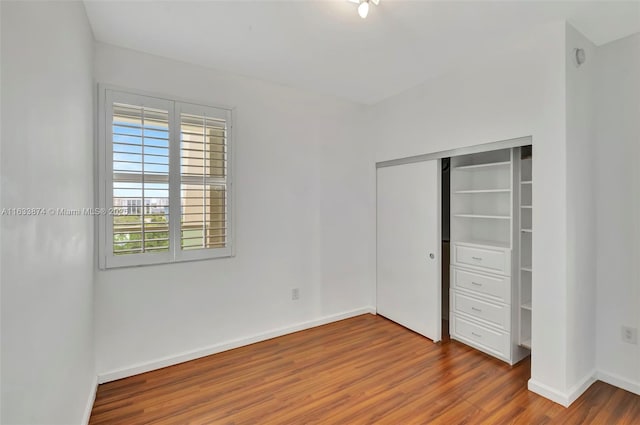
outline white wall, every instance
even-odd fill
[[[2,324],[2,419],[3,424],[72,424],[81,422],[95,389],[93,326],[93,223],[90,217],[39,216],[31,217],[4,215],[1,220],[2,234],[1,254]],[[93,115],[92,36],[82,3],[17,3],[2,1],[2,12],[2,99],[1,104],[2,122],[2,207],[82,208],[93,205]]]
[[[630,37],[607,44],[598,48],[597,105],[598,103],[596,160],[597,183],[597,240],[598,244],[597,267],[597,363],[601,379],[640,394],[640,345],[631,345],[621,341],[621,325],[640,328],[640,166],[640,58],[640,33]]]
[[[541,28],[521,40],[514,40],[514,51],[486,57],[483,64],[471,64],[464,70],[429,81],[419,87],[394,97],[373,107],[370,115],[371,137],[376,144],[376,161],[385,160],[531,135],[534,149],[533,189],[534,215],[533,261],[535,270],[533,274],[533,344],[532,381],[535,390],[558,401],[566,399],[567,381],[567,178],[565,131],[565,24],[560,22]]]
[[[595,80],[598,61],[595,46],[571,26],[567,24],[566,33],[566,92],[567,124],[566,135],[567,151],[566,158],[567,188],[567,339],[567,390],[571,401],[582,393],[595,379],[596,362],[595,357],[596,337],[595,333],[596,325],[596,254],[597,244],[596,235],[595,168],[595,140],[596,136],[595,119]],[[575,61],[575,48],[583,48],[587,59],[585,63],[578,67]]]
[[[167,363],[216,350],[216,346],[304,323],[372,307],[372,283],[375,277],[374,189],[370,183],[375,180],[373,160],[361,134],[363,110],[361,106],[245,78],[220,74],[208,69],[102,44],[96,44],[96,81],[214,104],[220,104],[236,107],[235,145],[236,258],[157,266],[101,271],[97,273],[96,308],[97,364],[103,380],[126,375]],[[293,287],[300,287],[300,301],[292,302],[290,293]]]

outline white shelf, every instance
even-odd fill
[[[522,186],[523,185],[528,184],[532,184],[532,181],[530,180],[526,181],[521,181]]]
[[[454,192],[457,194],[461,194],[492,193],[510,193],[512,189],[475,189],[471,190],[460,190]]]
[[[525,348],[530,349],[531,349],[531,340],[529,339],[522,341],[520,345]]]
[[[521,208],[526,209],[531,209],[532,207],[532,205],[521,205]]]
[[[523,309],[531,311],[532,309],[532,305],[530,301],[526,303],[523,303],[521,306],[522,310]]]
[[[471,214],[455,214],[452,216],[460,218],[472,218],[489,219],[506,220],[510,220],[511,218],[510,216],[496,215],[491,215]]]
[[[530,266],[522,266],[521,269],[523,271],[532,272],[532,267]]]
[[[522,231],[520,232],[528,233],[532,233],[532,229],[528,229],[524,228],[520,230]]]
[[[459,244],[473,245],[481,247],[485,247],[502,248],[509,249],[511,244],[507,242],[493,241],[489,240],[469,239],[464,240],[455,240],[451,242]]]
[[[454,167],[455,170],[471,170],[480,168],[495,167],[506,167],[510,166],[511,162],[509,161],[505,161],[503,162],[499,162],[487,163],[470,165],[458,166]]]

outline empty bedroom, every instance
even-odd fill
[[[640,1],[271,0],[207,1],[0,0],[0,423],[4,425],[205,424],[640,424]]]

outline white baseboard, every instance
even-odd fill
[[[597,372],[594,368],[589,374],[585,375],[581,381],[580,381],[569,390],[567,395],[568,399],[568,404],[565,406],[567,407],[575,401],[597,380]]]
[[[92,383],[90,387],[90,392],[85,409],[82,422],[83,425],[88,425],[95,400],[97,391],[98,383],[98,378],[99,377],[95,376]]]
[[[534,380],[532,377],[528,382],[528,389],[533,392],[537,394],[561,405],[567,408],[569,404],[567,395],[553,388]]]
[[[597,378],[602,381],[609,384],[623,389],[630,392],[640,395],[640,382],[635,382],[628,379],[612,373],[605,372],[600,370],[597,374]]]
[[[365,307],[324,317],[317,319],[300,323],[247,337],[221,343],[199,349],[157,359],[116,370],[98,374],[98,383],[104,383],[177,364],[247,345],[281,336],[291,333],[315,327],[356,316],[369,313],[376,314],[375,307]]]
[[[594,369],[590,374],[588,374],[568,391],[566,393],[534,380],[533,378],[528,381],[528,389],[540,395],[565,407],[568,407],[584,393],[596,380],[597,373]]]

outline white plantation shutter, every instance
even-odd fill
[[[226,126],[224,121],[209,119],[205,116],[197,116],[186,114],[181,114],[181,205],[182,209],[181,238],[182,249],[217,247],[225,247],[226,241],[226,155],[225,149],[226,141]]]
[[[113,229],[113,253],[117,255],[169,251],[169,118],[168,111],[114,102],[112,118],[112,151],[113,179],[112,184],[114,213],[112,217]]]
[[[100,135],[100,172],[102,183],[100,187],[100,206],[111,213],[99,217],[101,226],[100,263],[103,268],[221,257],[232,255],[231,214],[230,132],[231,110],[215,108],[138,95],[105,88],[101,93]]]
[[[177,104],[176,113],[180,123],[180,197],[181,215],[180,238],[180,256],[187,258],[197,258],[202,255],[198,250],[213,250],[230,254],[230,226],[229,203],[230,199],[229,178],[228,127],[230,119],[229,111],[216,108],[185,104]]]

